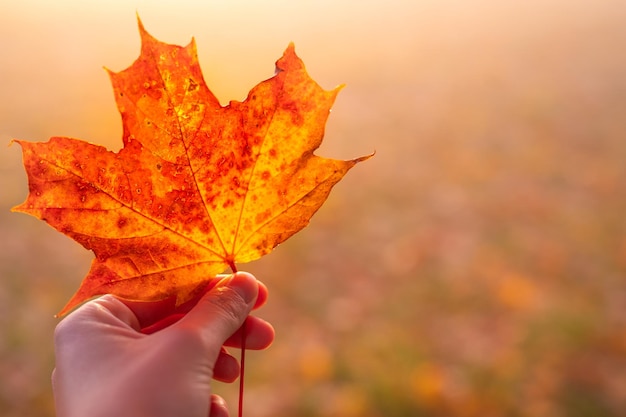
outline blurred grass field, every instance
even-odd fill
[[[76,137],[117,149],[121,146],[121,125],[103,65],[115,71],[128,67],[140,52],[134,12],[138,11],[148,31],[164,42],[186,44],[195,35],[206,82],[223,103],[244,98],[250,87],[273,74],[273,63],[292,40],[313,78],[328,89],[345,82],[331,115],[320,155],[346,159],[375,151],[377,156],[351,170],[307,228],[261,260],[239,267],[254,273],[270,287],[270,303],[258,312],[276,326],[277,342],[267,351],[250,353],[247,365],[246,412],[247,417],[384,417],[619,417],[626,407],[626,3],[615,0],[497,2],[492,0],[402,1],[255,1],[15,2],[0,8],[0,144],[15,138],[42,141],[56,135]],[[91,254],[38,220],[8,210],[23,201],[28,191],[18,146],[0,147],[0,412],[1,416],[54,416],[49,378],[53,365],[52,336],[56,313],[75,290],[90,265]],[[235,404],[236,387],[219,385],[215,388]]]

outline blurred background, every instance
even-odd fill
[[[291,40],[313,78],[328,89],[345,82],[331,115],[320,155],[346,159],[377,151],[373,159],[356,167],[336,188],[308,227],[260,261],[239,266],[256,274],[270,289],[269,304],[258,312],[276,326],[277,340],[269,350],[248,355],[245,414],[249,417],[387,416],[578,417],[624,416],[626,400],[626,2],[615,0],[530,0],[522,2],[486,0],[264,1],[41,1],[27,0],[0,5],[0,415],[5,416],[54,416],[49,376],[53,367],[53,315],[65,304],[90,266],[91,253],[34,218],[8,211],[26,198],[27,186],[19,145],[7,146],[12,138],[44,141],[55,135],[76,137],[118,150],[121,146],[121,125],[104,65],[117,72],[129,66],[139,54],[136,11],[151,34],[168,43],[187,44],[194,35],[206,82],[222,103],[244,99],[251,86],[273,75],[275,62]],[[235,409],[236,386],[216,386]]]

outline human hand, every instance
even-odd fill
[[[228,413],[225,402],[211,391],[211,378],[229,382],[237,378],[239,371],[238,361],[228,354],[223,346],[241,347],[242,331],[245,331],[246,349],[263,349],[273,342],[274,331],[270,324],[249,314],[252,309],[260,306],[267,296],[267,289],[248,273],[239,272],[230,277],[223,279],[207,292],[187,314],[174,323],[151,334],[142,333],[143,322],[154,322],[149,304],[125,302],[108,294],[83,305],[60,322],[55,332],[56,367],[52,378],[58,417],[122,417],[126,416],[139,417],[227,417]]]

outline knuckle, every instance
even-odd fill
[[[214,307],[215,313],[220,315],[224,319],[230,322],[239,322],[245,314],[245,312],[247,305],[241,296],[231,289],[224,288],[220,290],[216,297],[212,297],[210,301]]]
[[[68,334],[71,334],[71,325],[67,319],[65,319],[60,321],[57,325],[54,330],[54,340],[56,344],[62,343],[66,338]]]

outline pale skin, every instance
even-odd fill
[[[224,346],[241,347],[242,325],[245,320],[246,349],[263,349],[270,345],[275,337],[272,325],[261,319],[248,314],[267,299],[267,289],[249,273],[239,272],[222,280],[202,297],[192,309],[178,321],[151,334],[142,334],[140,323],[152,321],[158,316],[158,306],[144,303],[131,303],[106,295],[85,304],[62,320],[55,332],[56,366],[52,378],[58,417],[173,417],[229,417],[225,402],[211,390],[212,379],[231,382],[239,376],[239,362],[225,351]]]

